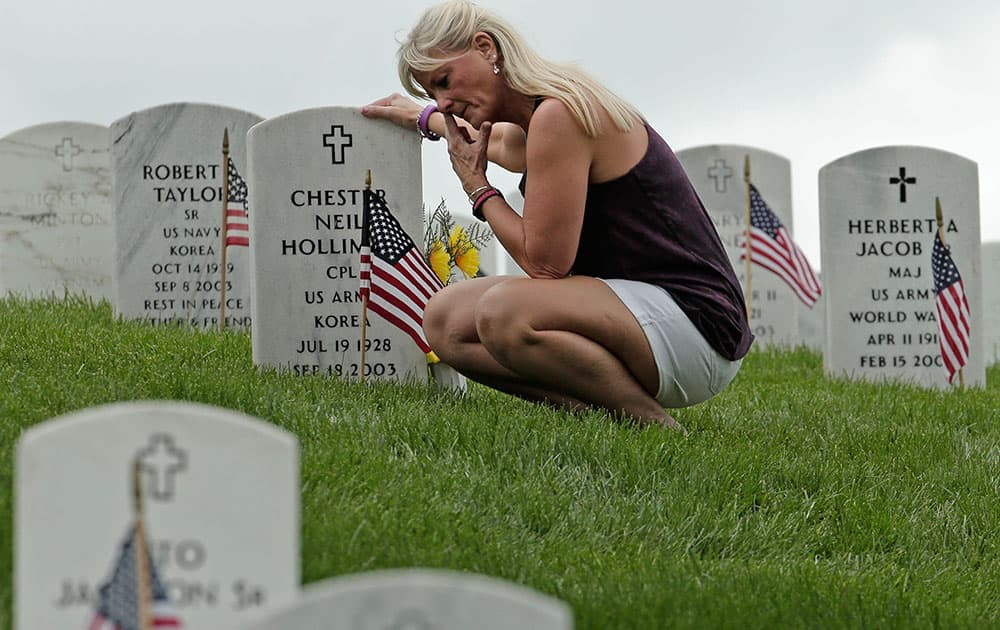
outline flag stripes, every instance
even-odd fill
[[[948,249],[942,242],[940,232],[936,235],[932,250],[932,269],[935,287],[939,345],[943,362],[947,372],[949,384],[953,381],[955,374],[968,363],[969,355],[969,340],[971,331],[969,306],[963,282]]]
[[[426,355],[431,349],[423,332],[422,321],[425,307],[432,295],[443,286],[424,260],[420,252],[392,214],[382,198],[367,188],[364,192],[364,219],[362,233],[360,268],[360,294],[368,299],[368,308],[407,334]]]
[[[249,246],[249,233],[248,216],[245,210],[227,207],[226,216],[226,236],[225,245]]]
[[[805,256],[795,243],[790,234],[778,218],[764,201],[755,187],[749,183],[751,200],[749,256],[752,262],[778,275],[792,290],[801,301],[811,308],[822,293],[820,281]],[[745,260],[747,255],[747,244],[745,238],[740,260]]]
[[[121,550],[110,577],[99,589],[97,607],[95,614],[89,626],[89,630],[136,630],[140,627],[139,603],[140,597],[135,545],[143,543],[138,538],[138,527],[132,527],[121,546]],[[148,547],[144,548],[147,558],[146,564],[149,568],[149,585],[152,604],[152,627],[157,628],[182,628],[182,623],[168,597],[149,552]]]
[[[411,250],[400,262],[397,269],[376,256],[373,261],[370,252],[362,246],[361,259],[361,280],[363,284],[362,296],[368,285],[369,297],[369,308],[408,334],[426,354],[431,351],[422,329],[422,315],[427,302],[436,290],[419,266],[422,260],[416,250]],[[370,280],[374,274],[375,281]]]
[[[224,225],[224,246],[249,246],[248,201],[248,186],[236,168],[231,158],[227,158],[227,192],[226,213]]]

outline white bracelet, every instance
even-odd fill
[[[474,205],[480,193],[491,188],[490,184],[486,184],[476,189],[470,193],[468,193],[468,197],[470,205]]]

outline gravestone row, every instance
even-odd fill
[[[3,242],[0,248],[0,289],[40,295],[88,288],[92,297],[111,299],[116,315],[160,325],[182,324],[200,328],[217,328],[225,290],[226,327],[252,329],[255,364],[299,373],[426,381],[426,359],[406,335],[380,317],[368,316],[364,364],[360,361],[362,308],[359,297],[359,264],[363,190],[366,172],[373,172],[374,186],[414,242],[422,244],[423,220],[419,137],[385,121],[370,121],[353,108],[322,108],[274,118],[248,132],[261,118],[248,112],[216,106],[178,103],[135,112],[105,127],[63,124],[28,129],[0,143]],[[223,131],[230,132],[229,158],[237,174],[245,173],[249,182],[249,247],[228,247],[223,269],[222,226],[227,165],[222,156]],[[248,158],[245,139],[257,148]]]
[[[231,108],[179,103],[136,112],[113,123],[110,129],[79,123],[59,123],[26,129],[0,140],[0,290],[35,296],[78,292],[112,300],[117,315],[162,324],[180,323],[205,328],[217,327],[224,283],[227,326],[252,329],[255,364],[300,373],[417,380],[425,379],[424,357],[401,331],[378,317],[367,317],[366,360],[362,368],[358,284],[361,195],[365,172],[373,171],[375,187],[415,242],[421,242],[423,211],[421,200],[419,140],[405,129],[365,119],[353,108],[320,108],[269,119]],[[751,265],[751,323],[760,346],[805,344],[823,350],[828,372],[857,377],[914,379],[911,367],[932,368],[916,382],[940,387],[941,356],[934,356],[935,326],[915,326],[906,332],[885,330],[897,324],[936,323],[936,315],[926,309],[902,314],[872,307],[872,301],[908,301],[926,306],[933,294],[928,241],[894,239],[879,230],[899,229],[900,210],[921,207],[923,235],[931,236],[930,198],[944,196],[948,245],[969,256],[978,246],[978,200],[975,164],[951,154],[914,147],[886,147],[895,156],[856,182],[843,173],[858,173],[849,161],[868,152],[842,158],[821,170],[821,228],[824,268],[834,269],[820,300],[809,310],[777,275]],[[746,222],[745,160],[751,163],[751,179],[777,217],[792,231],[790,169],[787,159],[751,146],[711,145],[677,152],[716,226],[743,285],[749,269],[741,258]],[[232,166],[249,181],[249,233],[260,235],[246,247],[228,247],[225,269],[220,261],[223,204],[221,134],[230,129]],[[968,383],[978,383],[980,367],[997,356],[987,320],[997,309],[983,309],[981,272],[992,268],[968,257],[958,261],[973,313]],[[892,299],[854,301],[871,270],[893,281],[885,287],[869,286],[870,297],[892,293]],[[923,255],[923,266],[895,264]],[[852,339],[845,331],[864,336],[864,350]],[[863,245],[873,249],[862,255],[848,251]],[[894,198],[897,208],[878,206]],[[903,353],[886,352],[891,344]]]

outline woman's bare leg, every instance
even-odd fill
[[[634,317],[606,284],[590,277],[572,277],[555,280],[492,277],[463,282],[447,288],[430,301],[425,317],[425,329],[431,344],[444,360],[469,377],[503,391],[537,400],[545,400],[577,408],[582,404],[600,407],[644,424],[655,423],[680,427],[653,397],[658,386],[658,372],[643,331]]]
[[[498,390],[535,402],[540,402],[573,411],[586,410],[590,405],[559,392],[542,388],[522,378],[496,361],[480,342],[476,329],[474,316],[476,304],[484,292],[493,286],[512,278],[505,276],[491,276],[466,280],[446,287],[432,298],[424,313],[424,329],[431,346],[441,359],[467,377]]]

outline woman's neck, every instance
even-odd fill
[[[541,97],[531,96],[518,93],[512,91],[508,107],[508,117],[509,121],[519,126],[527,133],[531,118],[538,105],[541,101]]]

